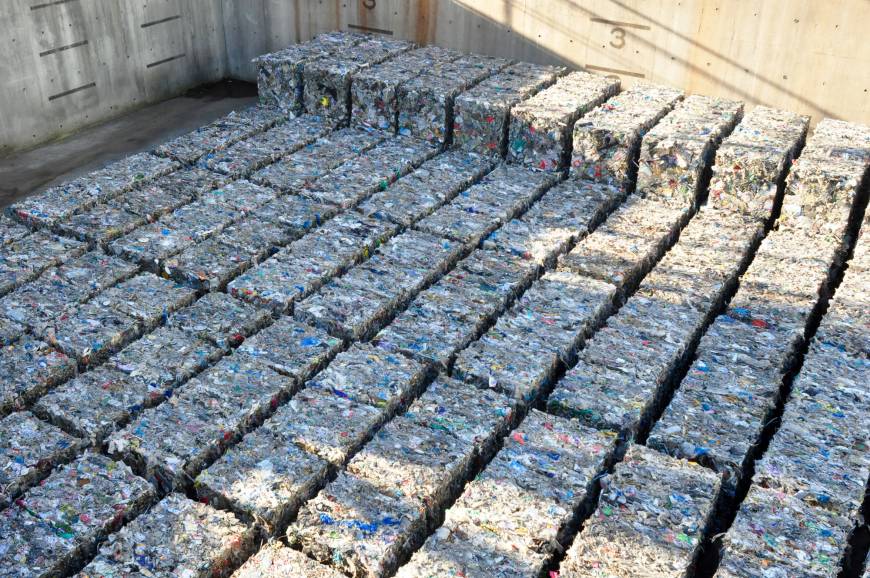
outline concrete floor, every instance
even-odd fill
[[[192,130],[226,114],[232,110],[256,103],[256,85],[237,81],[224,81],[193,89],[182,96],[142,108],[121,117],[81,130],[63,139],[0,158],[0,207],[4,207],[21,198],[103,166],[127,155],[152,149],[155,145]]]

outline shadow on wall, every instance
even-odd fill
[[[628,1],[586,2],[590,5],[609,5],[632,18],[630,22],[607,18],[605,12],[581,6],[579,2],[560,1],[571,14],[569,19],[560,19],[547,13],[545,3],[504,1],[501,19],[497,21],[474,7],[476,3],[469,0],[455,0],[454,4],[461,4],[473,20],[487,20],[490,26],[502,27],[504,33],[522,37],[520,41],[529,46],[519,51],[541,54],[543,62],[553,62],[585,68],[591,71],[614,76],[629,84],[635,79],[674,85],[691,92],[696,84],[698,92],[741,99],[749,103],[784,108],[789,101],[797,102],[800,112],[813,115],[815,122],[824,117],[838,118],[838,114],[817,98],[809,98],[766,75],[750,68],[748,63],[742,63],[680,31],[663,20],[650,15],[650,10],[643,11],[632,7]],[[543,35],[555,33],[565,38],[578,37],[583,27],[573,25],[584,21],[605,26],[608,30],[607,41],[602,44],[595,43],[591,34],[586,40],[586,47],[572,48],[583,41],[569,40],[568,52],[557,52],[544,46]],[[715,61],[726,71],[710,72],[711,62],[706,62],[706,67],[700,66],[684,55],[686,50],[672,49],[672,45],[691,47],[690,55],[701,53]],[[511,26],[518,21],[534,22],[532,27],[548,31],[534,38]],[[662,60],[675,64],[687,82],[677,83],[669,71],[660,71],[658,64]],[[736,72],[753,79],[749,86],[728,80]],[[674,37],[678,42],[660,42],[664,37]],[[644,54],[655,54],[655,61],[651,64]],[[640,47],[625,55],[621,52],[630,47]],[[515,57],[515,49],[502,56]],[[520,3],[522,8],[518,15],[514,7]],[[597,65],[601,60],[609,66]],[[441,44],[436,34],[435,43]],[[704,80],[692,80],[697,76]]]

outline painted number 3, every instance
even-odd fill
[[[370,10],[375,8],[376,6],[376,0],[362,0],[362,4],[365,8]]]
[[[622,49],[625,45],[625,30],[620,27],[614,27],[611,31],[612,39],[610,43],[611,46],[617,49]],[[374,3],[374,0],[371,1]]]

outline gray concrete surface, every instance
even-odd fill
[[[222,14],[222,0],[2,0],[0,7],[0,152],[24,149],[145,105],[176,96],[193,87],[225,78],[226,46]]]
[[[7,206],[17,199],[105,165],[112,161],[137,152],[149,150],[161,142],[194,129],[224,115],[232,110],[256,103],[256,86],[245,82],[226,81],[196,88],[185,95],[148,106],[122,116],[83,130],[63,139],[0,158],[0,207]]]

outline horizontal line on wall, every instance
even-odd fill
[[[54,1],[42,3],[43,4],[37,4],[30,7],[31,11],[49,7],[66,3],[74,1],[79,1],[77,0],[54,0]]]
[[[51,101],[73,94],[84,90],[97,87],[95,82],[91,82],[91,83],[56,94],[48,97],[48,100]]]
[[[87,40],[83,40],[68,45],[59,47],[52,49],[39,53],[39,56],[42,57],[53,54],[68,50],[74,48],[87,45],[89,41]]]
[[[615,74],[635,77],[640,78],[645,78],[645,74],[626,70],[586,64],[584,68],[597,71],[610,73]]]
[[[146,68],[150,68],[173,61],[179,59],[186,57],[186,53],[182,53],[180,54],[163,59],[146,65]]]
[[[389,30],[371,27],[353,24],[347,24],[348,28],[355,30],[359,30],[367,32],[373,32],[388,35],[392,35],[395,33],[391,30]]]
[[[638,24],[627,22],[618,21],[595,17],[589,18],[593,22],[607,24],[612,25],[618,27],[629,28],[633,28],[643,30],[649,30],[652,28],[647,25]]]
[[[148,22],[141,24],[141,28],[145,28],[156,25],[176,20],[180,19],[181,15],[180,14],[161,19]]]

